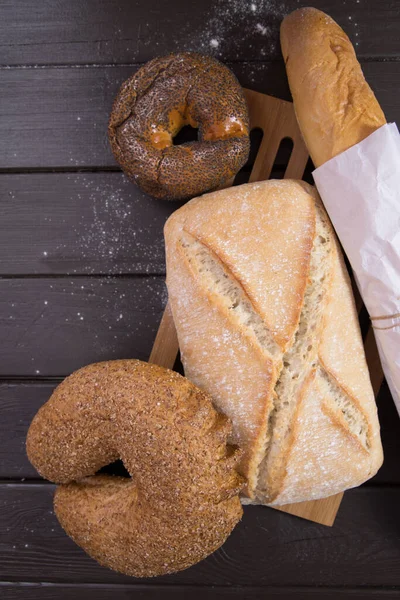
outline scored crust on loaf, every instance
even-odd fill
[[[207,388],[213,399],[218,398],[219,409],[234,420],[231,442],[239,445],[244,451],[240,470],[245,473],[251,487],[255,487],[257,467],[262,449],[259,430],[264,428],[268,418],[276,372],[274,363],[264,348],[261,352],[251,328],[244,329],[246,336],[243,340],[243,330],[239,326],[240,322],[235,314],[228,308],[225,298],[221,301],[221,297],[216,298],[199,277],[192,277],[197,264],[191,264],[186,253],[182,252],[183,246],[179,244],[175,257],[181,264],[176,266],[178,278],[183,278],[178,310],[182,314],[186,311],[179,330],[181,353],[186,375],[191,381],[198,381],[198,387]],[[227,363],[231,368],[227,375],[223,369]],[[203,330],[206,322],[211,336]],[[214,300],[220,300],[217,310]]]
[[[255,310],[242,287],[235,279],[229,271],[213,252],[184,231],[180,239],[183,251],[191,267],[202,280],[209,293],[216,295],[227,310],[230,317],[239,327],[245,327],[245,334],[256,341],[267,357],[271,356],[278,357],[281,351],[278,345],[273,339],[271,333],[260,316]]]
[[[170,217],[165,228],[167,259],[167,283],[186,376],[213,396],[215,404],[233,420],[233,440],[245,450],[240,471],[249,479],[246,493],[253,502],[283,504],[331,494],[360,483],[374,474],[382,461],[378,420],[349,282],[339,255],[337,243],[328,218],[314,189],[305,183],[285,180],[250,184],[205,195],[190,202]],[[303,416],[310,392],[318,386],[311,419],[307,424],[308,435],[317,439],[319,426],[332,431],[320,442],[331,449],[316,477],[309,471],[298,466],[304,448],[300,444]],[[323,449],[309,443],[308,464],[314,464],[324,454]],[[297,464],[296,474],[291,469],[291,464]],[[337,440],[333,447],[329,438]]]
[[[320,327],[326,289],[321,285],[329,276],[330,233],[320,207],[316,207],[316,229],[310,263],[309,279],[306,287],[298,326],[293,344],[283,356],[283,368],[275,387],[276,396],[273,410],[270,415],[270,430],[266,452],[260,467],[257,495],[272,498],[277,494],[277,490],[284,475],[287,453],[290,446],[290,427],[297,404],[297,400],[308,374],[307,366],[311,363],[312,369],[316,367],[318,360],[318,347],[315,341],[315,333]]]

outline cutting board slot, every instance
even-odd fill
[[[286,171],[291,158],[294,147],[294,143],[291,137],[286,136],[282,139],[278,148],[273,167],[271,174],[271,178],[276,179],[283,179]]]
[[[233,185],[241,185],[248,182],[258,153],[263,140],[264,133],[261,127],[253,127],[250,132],[250,148],[248,160],[242,168],[237,174],[234,179]]]

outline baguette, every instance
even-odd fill
[[[365,79],[351,42],[345,33],[335,21],[323,12],[313,8],[300,8],[289,15],[282,21],[280,34],[282,50],[298,123],[305,142],[315,166],[319,166],[362,140],[386,123],[386,119],[371,89]]]
[[[207,194],[186,204],[170,217],[165,227],[168,290],[186,376],[211,396],[218,409],[228,415],[234,424],[231,442],[238,444],[244,452],[239,471],[247,478],[246,501],[277,505],[325,497],[361,483],[375,474],[383,461],[376,407],[368,372],[349,280],[332,227],[314,188],[303,182],[280,180],[244,185]]]

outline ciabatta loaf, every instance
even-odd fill
[[[244,185],[208,194],[189,202],[170,217],[165,227],[168,291],[179,340],[182,359],[187,377],[210,394],[219,410],[227,414],[233,422],[233,441],[243,448],[244,455],[239,469],[249,482],[245,493],[253,503],[282,504],[324,497],[360,484],[375,474],[383,461],[376,407],[366,364],[350,283],[332,227],[314,188],[303,182],[280,180]]]

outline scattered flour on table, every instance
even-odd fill
[[[194,51],[208,53],[227,61],[232,60],[268,59],[279,48],[279,26],[282,19],[290,10],[285,3],[278,0],[216,0],[204,15],[201,26],[197,29],[193,29],[193,22],[188,22],[186,26],[177,33],[172,50],[179,51]]]
[[[71,278],[40,288],[36,304],[36,316],[29,329],[42,327],[40,319],[56,323],[52,329],[54,340],[65,339],[69,351],[99,360],[136,356],[138,347],[150,350],[149,341],[154,339],[162,311],[168,301],[164,277],[152,274],[163,274],[165,265],[162,224],[174,207],[163,204],[155,208],[150,204],[154,202],[137,191],[125,177],[110,177],[110,184],[104,178],[87,174],[71,174],[68,178],[71,191],[71,204],[75,213],[64,219],[63,231],[68,231],[66,223],[71,223],[67,239],[58,239],[53,246],[48,242],[39,251],[41,260],[64,270]],[[36,355],[31,358],[33,374],[39,376],[47,372],[46,356]],[[22,295],[10,304],[10,322],[18,315],[19,307],[25,300]],[[81,347],[74,347],[77,328],[82,332],[82,338],[76,341]],[[26,325],[22,322],[16,326],[16,335]],[[143,276],[131,278],[130,274]]]
[[[204,22],[199,29],[193,29],[193,22],[188,22],[186,29],[180,30],[176,37],[174,50],[206,52],[226,61],[233,60],[266,60],[279,51],[279,30],[281,22],[286,15],[298,8],[292,1],[289,5],[278,0],[216,0],[209,11],[204,14]],[[359,33],[355,15],[349,14],[346,23],[341,23],[357,48],[359,44]],[[346,6],[353,6],[359,10],[360,0],[351,0],[351,2],[342,2]],[[297,0],[298,5],[305,5]]]
[[[34,304],[35,313],[30,324],[20,318],[22,308],[26,303],[23,287],[14,303],[17,319],[10,330],[10,339],[15,338],[19,342],[26,336],[21,352],[29,361],[26,354],[35,349],[35,354],[31,356],[31,373],[36,376],[46,376],[49,372],[49,357],[52,353],[36,351],[40,345],[33,341],[36,337],[54,352],[54,356],[74,356],[77,369],[82,363],[121,358],[137,358],[146,359],[151,349],[163,310],[167,302],[167,292],[165,282],[162,277],[154,276],[139,278],[130,278],[110,276],[101,277],[81,277],[60,280],[57,284],[38,286],[38,297]],[[47,305],[43,307],[43,297],[49,297]],[[44,330],[42,318],[48,322]]]
[[[356,53],[360,42],[360,36],[359,25],[355,18],[351,14],[348,17],[348,23],[345,23],[344,26],[346,32],[353,44],[356,50]]]
[[[77,187],[78,206],[81,201],[82,208],[72,229],[79,252],[71,258],[71,265],[79,260],[79,272],[90,274],[98,273],[102,274],[141,273],[162,273],[164,269],[164,251],[162,227],[162,221],[146,214],[146,202],[153,202],[149,199],[143,200],[137,195],[130,197],[129,188],[133,185],[123,176],[117,183],[105,183],[103,179],[99,185],[99,178],[81,175],[73,181]],[[69,239],[68,244],[61,241],[52,253],[48,248],[43,253],[43,257],[51,259],[60,255],[66,265],[69,261],[68,252],[74,249]],[[72,275],[77,272],[73,267],[68,273]],[[83,186],[89,193],[79,193]]]

